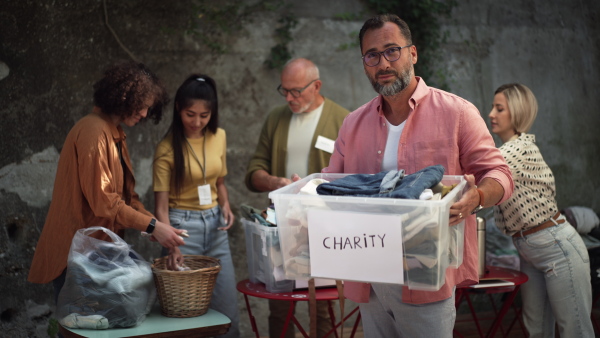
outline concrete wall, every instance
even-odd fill
[[[52,286],[26,283],[26,276],[51,198],[57,161],[65,136],[76,121],[91,110],[93,84],[107,65],[128,56],[104,24],[103,0],[28,1],[8,0],[0,8],[0,270],[0,330],[12,337],[43,336],[53,309]],[[450,32],[443,65],[450,73],[451,91],[472,101],[487,116],[495,88],[503,83],[518,81],[527,84],[538,97],[541,112],[533,130],[544,155],[556,176],[559,206],[584,205],[600,211],[599,188],[599,135],[594,129],[600,122],[598,90],[599,84],[599,24],[593,20],[600,14],[600,4],[594,0],[568,1],[476,1],[462,0],[444,26]],[[221,125],[228,133],[228,175],[226,179],[234,212],[239,216],[239,204],[246,203],[262,208],[269,202],[265,194],[249,193],[242,182],[245,168],[254,148],[263,119],[271,108],[284,102],[275,90],[280,81],[278,71],[266,69],[263,63],[274,43],[273,31],[282,12],[261,12],[245,25],[243,30],[223,40],[231,51],[223,56],[213,53],[192,36],[183,33],[190,10],[188,2],[149,1],[106,1],[109,22],[125,46],[159,75],[172,93],[191,71],[207,73],[216,79],[221,100]],[[328,2],[308,0],[300,3],[289,1],[285,9],[299,19],[290,46],[294,56],[309,57],[320,67],[324,94],[352,111],[375,95],[363,73],[358,47],[340,51],[337,47],[352,41],[351,34],[359,30],[363,20],[351,21],[333,20],[335,14],[361,11],[364,5],[358,0]],[[170,111],[159,125],[148,123],[126,130],[137,181],[137,190],[149,210],[153,209],[151,166],[154,147],[164,134],[170,122]],[[239,224],[229,233],[239,281],[247,277],[243,228]],[[159,256],[160,249],[157,244],[144,241],[134,232],[128,232],[126,239],[149,260]],[[266,301],[252,299],[261,334],[266,335]],[[252,336],[244,304],[240,297],[243,336]]]
[[[595,19],[600,12],[600,3],[596,1],[524,1],[512,0],[499,2],[489,1],[461,1],[446,26],[451,33],[446,48],[448,55],[445,66],[453,73],[452,91],[473,102],[487,120],[495,89],[504,83],[519,82],[529,86],[536,96],[539,106],[538,117],[530,132],[536,135],[537,142],[546,161],[553,170],[556,179],[558,208],[576,205],[586,206],[600,212],[599,181],[596,174],[600,168],[600,136],[593,130],[600,122],[598,87],[600,83],[600,46],[598,36],[600,25]]]

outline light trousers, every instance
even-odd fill
[[[595,337],[591,320],[592,295],[590,266],[588,253],[584,243],[577,231],[569,223],[565,222],[524,237],[513,237],[513,242],[519,253],[521,261],[521,271],[528,275],[529,280],[521,286],[523,306],[523,320],[531,338],[540,337],[555,337],[555,323],[557,323],[561,337]]]
[[[371,283],[370,299],[368,303],[359,303],[363,326],[364,338],[428,338],[432,337],[441,338],[452,338],[456,315],[454,291],[450,298],[436,302],[424,304],[408,304],[402,302],[402,285]]]
[[[184,239],[186,244],[179,247],[182,254],[207,256],[219,259],[221,264],[221,269],[217,276],[217,278],[209,307],[227,316],[231,321],[231,327],[227,333],[217,337],[236,338],[240,337],[239,326],[239,314],[235,275],[229,244],[227,231],[216,230],[223,225],[220,207],[217,206],[211,209],[200,211],[194,211],[175,209],[169,209],[170,224],[177,229],[184,229],[188,231],[189,238]]]

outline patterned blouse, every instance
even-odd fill
[[[517,232],[535,227],[547,221],[559,211],[555,198],[555,180],[551,170],[544,160],[535,142],[535,135],[522,133],[517,139],[506,142],[499,148],[511,171],[515,185],[513,194],[510,198],[494,208],[495,225],[504,233],[511,236]]]

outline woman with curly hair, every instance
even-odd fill
[[[131,228],[149,233],[164,247],[171,248],[184,244],[180,235],[181,231],[155,219],[144,207],[135,191],[135,181],[124,132],[121,125],[132,127],[145,118],[153,119],[156,123],[161,119],[163,108],[169,100],[165,89],[160,80],[144,65],[132,62],[127,62],[114,65],[106,70],[103,78],[94,84],[94,106],[92,112],[78,121],[68,134],[61,152],[54,185],[52,200],[30,269],[28,280],[34,283],[53,283],[56,301],[65,280],[68,254],[72,240],[77,230],[93,226],[102,226],[122,236],[124,228]],[[95,236],[100,239],[109,240],[105,234],[96,232]]]
[[[511,237],[521,259],[521,271],[527,274],[529,281],[521,286],[523,305],[523,318],[530,337],[555,337],[555,322],[559,328],[560,337],[593,337],[594,333],[590,317],[592,302],[591,278],[588,252],[583,241],[575,229],[559,211],[555,197],[555,180],[551,170],[544,160],[533,135],[527,133],[535,121],[538,108],[537,100],[529,88],[521,84],[504,84],[496,90],[491,111],[489,115],[492,132],[499,136],[503,143],[500,150],[511,170],[514,182],[514,191],[511,197],[499,205],[494,207],[494,216],[497,227]]]
[[[200,74],[193,74],[186,79],[176,92],[173,113],[173,120],[167,133],[156,149],[153,170],[155,198],[155,212],[158,219],[178,229],[186,230],[189,236],[184,247],[164,248],[163,254],[170,254],[167,263],[168,268],[174,269],[185,264],[182,255],[202,255],[220,259],[221,266],[211,298],[210,307],[226,315],[231,321],[231,326],[226,334],[218,337],[236,338],[240,336],[238,325],[239,319],[235,276],[227,232],[232,226],[235,218],[230,206],[227,189],[224,182],[227,173],[226,158],[226,133],[218,124],[219,113],[216,83],[211,77]]]

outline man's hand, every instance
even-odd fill
[[[283,177],[279,177],[271,175],[265,170],[256,170],[252,175],[251,179],[252,185],[256,190],[263,192],[268,192],[273,191],[286,186],[301,179],[300,176],[296,174],[292,175],[291,179]]]
[[[501,184],[494,179],[490,178],[485,178],[479,182],[479,185],[476,185],[474,176],[469,174],[465,174],[464,177],[467,182],[468,187],[459,201],[453,204],[450,209],[450,226],[455,225],[463,221],[466,217],[470,216],[472,211],[481,204],[484,207],[489,207],[497,204],[502,198],[504,194],[504,190]],[[482,202],[478,191],[477,189],[481,190],[484,197]]]
[[[289,178],[281,177],[271,176],[271,180],[270,188],[271,186],[271,191],[276,190],[280,188],[284,187],[292,183],[292,180],[288,179]]]
[[[476,189],[475,180],[474,176],[469,174],[465,174],[464,177],[467,182],[468,187],[459,201],[455,202],[450,208],[450,216],[449,225],[452,226],[456,225],[462,222],[466,217],[471,215],[471,211],[473,211],[479,204],[480,199],[479,194]]]

